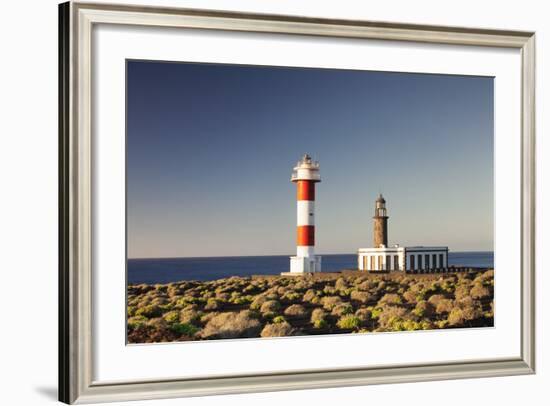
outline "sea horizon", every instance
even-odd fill
[[[293,254],[285,255],[222,256],[210,257],[172,257],[150,258],[127,258],[127,284],[142,284],[168,283],[188,280],[198,280],[203,281],[220,279],[235,276],[245,277],[255,275],[276,275],[289,270],[289,258]],[[449,251],[449,265],[471,267],[492,268],[494,260],[494,251]],[[319,254],[322,258],[322,272],[336,272],[346,269],[355,269],[357,265],[357,253],[349,254]]]

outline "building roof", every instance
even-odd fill
[[[380,193],[378,198],[377,198],[376,202],[385,203],[386,203],[386,202],[381,193]]]

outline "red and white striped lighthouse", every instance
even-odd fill
[[[290,258],[290,272],[291,274],[321,271],[321,256],[316,256],[314,251],[315,241],[315,183],[320,182],[319,163],[313,160],[309,155],[305,154],[295,167],[292,174],[291,181],[297,185],[297,255]]]

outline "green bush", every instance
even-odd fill
[[[274,317],[272,321],[274,323],[284,323],[286,322],[286,318],[285,320],[284,316],[279,315],[279,316]]]
[[[361,323],[361,321],[357,316],[348,314],[343,316],[338,320],[337,325],[339,328],[344,329],[354,329],[359,327]]]
[[[148,306],[141,307],[136,310],[135,315],[138,316],[143,316],[149,318],[159,317],[162,313],[162,309],[157,305],[146,305]]]
[[[341,303],[339,304],[338,304],[332,309],[331,314],[335,316],[341,316],[353,313],[353,307],[348,303]]]
[[[174,323],[170,328],[177,333],[191,337],[195,335],[199,330],[197,327],[189,323]]]
[[[129,329],[133,329],[146,325],[146,324],[148,320],[146,317],[142,316],[134,316],[129,318],[127,323]]]
[[[322,329],[327,327],[328,325],[327,321],[325,319],[321,319],[319,320],[315,320],[313,323],[314,328],[318,329]]]
[[[173,323],[178,322],[180,317],[180,313],[177,311],[169,311],[163,315],[164,320],[168,322],[169,323]]]

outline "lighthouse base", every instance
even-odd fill
[[[297,275],[306,273],[321,272],[321,256],[313,256],[305,257],[292,256],[290,259],[290,272],[282,273],[285,275]]]

